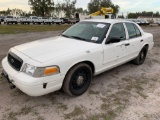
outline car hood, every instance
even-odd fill
[[[73,54],[71,53],[77,52],[81,50],[86,50],[91,47],[93,47],[97,45],[96,43],[92,43],[78,40],[69,38],[61,37],[63,36],[57,36],[59,37],[54,37],[40,40],[24,44],[15,47],[13,48],[19,51],[32,59],[33,59],[41,63],[43,63],[53,59],[58,59],[56,58],[62,57],[68,54]]]

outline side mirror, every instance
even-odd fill
[[[108,41],[105,43],[117,43],[121,41],[121,38],[117,37],[110,37]]]

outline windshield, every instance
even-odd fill
[[[102,43],[102,42],[104,39],[110,25],[109,23],[93,22],[80,22],[71,27],[63,33],[62,32],[62,36],[70,38],[74,38],[80,40],[82,40],[88,42]]]

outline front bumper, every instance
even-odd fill
[[[64,76],[60,75],[61,74],[51,76],[36,78],[33,77],[26,74],[25,73],[14,70],[8,63],[7,58],[4,58],[2,62],[2,65],[3,69],[7,75],[9,80],[13,84],[22,91],[30,96],[41,96],[58,90],[62,87],[63,79],[64,81]]]

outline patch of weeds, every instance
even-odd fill
[[[58,108],[60,109],[67,110],[68,108],[68,106],[64,104],[60,103],[58,103]]]
[[[49,107],[49,105],[44,103],[44,104],[39,105],[42,107]]]
[[[160,64],[160,61],[156,59],[151,60],[153,61],[151,62],[156,63]]]
[[[107,110],[111,107],[109,106],[111,105],[103,103],[102,105],[101,103],[101,110]]]
[[[38,116],[37,120],[45,120],[43,117],[39,116]]]
[[[25,115],[29,114],[32,110],[32,108],[30,107],[25,106],[23,107],[22,107],[18,114],[21,115]]]
[[[107,120],[112,120],[117,116],[114,111],[111,110],[105,113],[96,114],[88,116],[87,115],[87,120],[100,120],[98,119]]]
[[[35,111],[34,111],[31,113],[35,116],[39,116],[39,113]]]
[[[146,99],[148,96],[139,91],[136,92],[143,98]]]
[[[3,78],[0,74],[0,83],[4,82],[3,81]]]
[[[75,106],[74,110],[70,113],[69,114],[65,114],[64,118],[66,119],[70,119],[75,117],[79,117],[77,116],[84,114],[84,112],[80,107],[76,106]]]
[[[148,114],[144,114],[145,119],[146,118],[149,118],[149,115]]]
[[[7,120],[17,120],[16,115],[17,117],[17,113],[12,111],[8,114]]]
[[[100,114],[93,114],[95,115],[91,115],[87,116],[87,120],[97,120],[102,117],[101,116]]]
[[[53,105],[56,104],[56,99],[54,95],[50,95],[52,96],[47,96],[47,97]]]
[[[101,115],[104,120],[112,120],[117,116],[115,112],[113,111],[109,111],[106,113],[104,113]]]
[[[98,94],[99,94],[99,91],[97,91],[89,90],[89,94],[95,94],[93,95]]]
[[[4,120],[18,120],[18,117],[21,116],[27,115],[31,113],[33,113],[30,115],[35,116],[37,117],[37,120],[44,120],[44,118],[38,115],[40,114],[35,111],[31,109],[33,108],[25,106],[24,106],[16,112],[10,111],[12,112],[10,112],[5,115],[3,115]]]
[[[123,78],[121,79],[126,82],[130,82],[132,79],[128,77]]]
[[[128,85],[125,86],[125,90],[126,90],[130,91],[134,89],[138,91],[143,91],[144,90],[143,85],[148,83],[148,79],[143,76],[143,78],[141,75],[141,78],[137,78],[135,79],[131,77],[123,78],[121,79],[127,82],[126,84]]]
[[[17,89],[11,93],[11,95],[16,97],[17,96],[23,95],[24,93],[18,89]]]
[[[116,91],[118,92],[113,93],[108,96],[104,97],[106,98],[101,98],[101,99],[103,102],[103,104],[101,104],[101,110],[103,111],[102,113],[104,114],[98,115],[99,118],[98,119],[101,118],[105,120],[111,120],[115,118],[118,114],[123,111],[129,101],[129,97],[130,93],[128,90],[123,89],[121,90]],[[91,120],[93,119],[94,120],[94,116],[93,116]],[[96,120],[97,120],[97,118],[95,119]]]

